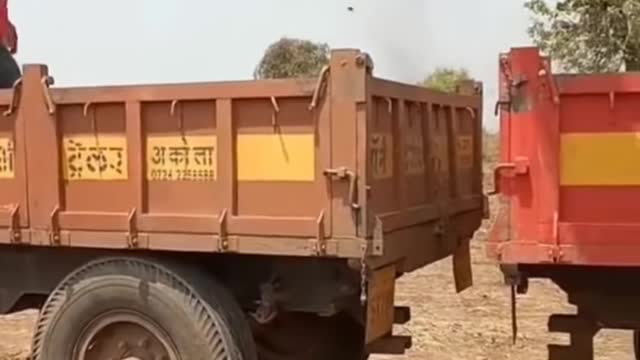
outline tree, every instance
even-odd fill
[[[279,40],[273,43],[268,47],[254,72],[254,78],[259,79],[271,79],[288,78],[311,77],[317,76],[323,67],[329,64],[330,56],[330,50],[328,45],[324,43],[316,43],[306,40],[283,37]]]
[[[528,31],[535,44],[557,61],[566,71],[592,73],[597,72],[636,71],[640,70],[640,0],[559,0],[555,6],[551,6],[544,0],[528,0],[524,6],[533,13],[533,22]]]
[[[431,89],[446,92],[455,92],[458,84],[462,81],[473,80],[466,69],[457,69],[442,67],[438,67],[428,76],[420,84]]]

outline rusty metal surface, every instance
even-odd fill
[[[366,56],[355,50],[334,50],[331,65],[318,79],[72,88],[53,87],[46,66],[26,65],[21,84],[14,90],[0,91],[0,111],[5,112],[14,102],[17,107],[6,113],[0,126],[0,230],[0,243],[19,243],[26,245],[209,252],[229,252],[272,255],[362,257],[364,242],[378,244],[369,249],[378,265],[405,259],[412,269],[455,252],[458,244],[478,227],[482,214],[481,177],[481,93],[448,95],[373,77]],[[413,250],[435,247],[437,254],[420,254]],[[441,245],[422,243],[433,240]]]
[[[464,243],[480,225],[482,215],[481,112],[481,84],[476,84],[471,88],[461,89],[461,94],[445,94],[417,87],[371,77],[369,84],[370,108],[368,123],[369,166],[367,176],[369,187],[369,216],[366,220],[367,235],[374,237],[374,253],[380,254],[387,261],[403,261],[407,272],[440,258],[459,252],[456,248]],[[410,249],[434,249],[434,251],[411,251]],[[384,260],[378,259],[376,263],[381,264]]]

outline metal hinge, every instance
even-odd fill
[[[132,249],[137,248],[139,244],[138,232],[136,226],[136,208],[133,208],[130,212],[128,216],[128,227],[127,242],[127,246]]]
[[[327,244],[325,232],[325,210],[322,210],[316,221],[316,239],[312,240],[312,245],[311,247],[313,255],[318,256],[327,256]]]
[[[228,209],[224,208],[221,212],[218,218],[219,228],[219,238],[217,251],[221,252],[225,252],[229,250],[228,227]]]
[[[15,204],[11,209],[10,214],[10,220],[9,235],[11,243],[20,243],[22,240],[22,236],[20,228],[19,215],[19,205]]]
[[[61,238],[59,222],[59,208],[57,204],[52,211],[50,215],[50,222],[49,241],[52,246],[61,244]]]

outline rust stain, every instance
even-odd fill
[[[393,145],[393,139],[390,133],[376,133],[371,135],[370,140],[370,162],[372,175],[374,179],[379,180],[388,179],[392,177],[394,172],[393,169],[394,164]]]
[[[456,140],[457,151],[458,155],[459,167],[461,169],[467,170],[473,168],[474,155],[473,136],[469,135],[459,135]]]

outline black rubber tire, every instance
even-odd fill
[[[310,360],[365,360],[369,357],[364,352],[364,331],[361,325],[344,313],[331,317],[321,317],[313,314],[293,313],[282,313],[271,324],[263,325],[252,322],[260,360],[295,360],[299,359]]]
[[[13,56],[6,47],[0,45],[0,89],[7,89],[12,88],[14,84],[21,76],[21,71],[19,66]]]
[[[85,326],[98,316],[114,310],[126,310],[139,313],[154,321],[165,333],[175,346],[178,356],[184,360],[214,359],[235,360],[257,360],[257,354],[249,325],[243,312],[227,290],[198,271],[180,266],[167,266],[151,261],[134,258],[108,258],[91,262],[69,275],[52,293],[42,309],[36,325],[32,348],[32,360],[72,360],[73,348]],[[225,354],[216,357],[221,351],[220,343]]]

